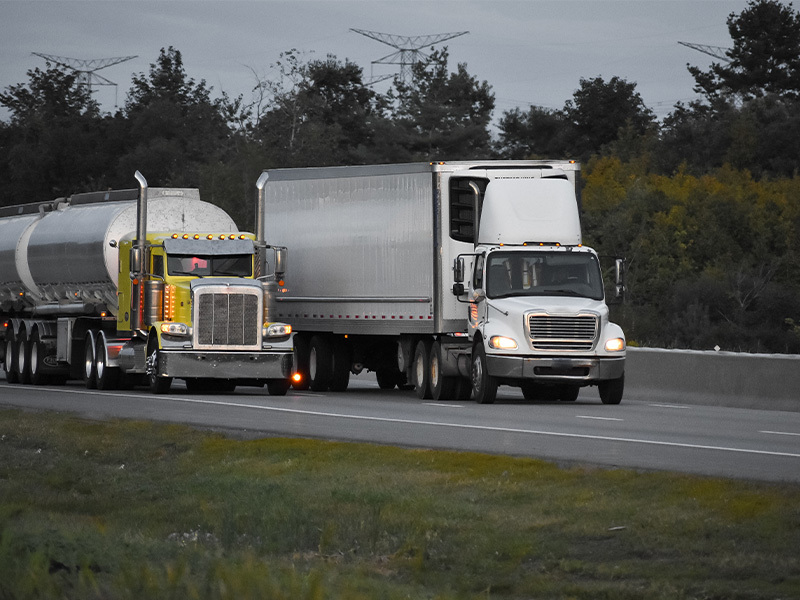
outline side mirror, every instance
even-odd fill
[[[454,295],[459,296],[463,295],[465,292],[465,288],[463,284],[464,283],[457,282],[459,283],[454,283],[452,290]]]
[[[615,262],[615,273],[616,295],[617,298],[623,298],[626,290],[625,285],[625,259],[617,258]]]
[[[454,260],[453,270],[454,274],[454,283],[458,284],[462,283],[464,279],[464,274],[465,268],[464,259],[461,255]],[[463,291],[463,284],[462,286],[461,286]]]
[[[287,254],[288,252],[287,248],[283,247],[275,248],[275,274],[278,279],[282,278],[286,271]]]
[[[473,291],[472,296],[472,301],[477,303],[485,299],[486,298],[486,294],[484,289],[482,288],[478,288]]]

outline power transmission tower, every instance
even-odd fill
[[[711,56],[722,60],[729,63],[731,62],[731,58],[727,56],[728,49],[723,47],[691,43],[683,42],[679,41],[678,43],[682,45],[699,51]]]
[[[96,71],[124,62],[131,60],[138,57],[138,55],[123,57],[96,59],[78,59],[51,55],[34,52],[33,54],[55,64],[71,69],[77,73],[77,84],[79,87],[86,86],[91,95],[93,85],[106,85],[115,87],[115,107],[116,101],[117,84],[102,76],[97,74]]]
[[[430,57],[420,50],[438,43],[470,33],[466,31],[449,33],[443,33],[420,36],[404,36],[350,28],[352,31],[388,45],[396,49],[396,51],[371,63],[372,65],[379,64],[391,64],[400,65],[400,78],[408,83],[411,77],[411,66]],[[373,84],[392,77],[392,74],[376,77],[371,77],[369,84]]]

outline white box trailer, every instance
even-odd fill
[[[567,161],[478,161],[269,170],[259,180],[259,207],[266,238],[290,251],[293,265],[278,296],[276,317],[294,326],[296,368],[313,390],[346,389],[350,372],[375,371],[382,388],[414,384],[420,397],[467,399],[471,393],[479,402],[493,402],[498,384],[521,386],[526,397],[554,396],[573,400],[582,385],[601,385],[603,401],[620,402],[624,364],[624,337],[618,327],[609,323],[596,254],[582,245],[575,190],[579,164]],[[534,290],[531,275],[545,255],[554,262],[577,262],[596,270],[591,298],[562,289]],[[489,288],[494,256],[530,272],[515,297],[495,298]],[[533,343],[535,315],[544,315],[551,332],[542,334],[551,341],[542,348]],[[516,348],[490,346],[492,331],[501,324]],[[568,331],[552,333],[553,317]],[[581,344],[558,340],[582,335]],[[615,350],[606,350],[607,339],[617,340]]]

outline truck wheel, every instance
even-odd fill
[[[44,362],[45,354],[45,350],[44,345],[41,341],[38,330],[33,333],[30,342],[30,372],[31,382],[35,385],[42,385],[48,382],[48,378],[43,373],[45,366]]]
[[[8,331],[7,330],[5,344],[4,367],[7,382],[11,384],[18,383],[19,381],[19,374],[16,365],[16,343],[12,332]]]
[[[616,379],[603,381],[598,384],[599,393],[602,403],[611,405],[620,404],[623,395],[624,385],[624,373],[622,376]]]
[[[307,337],[297,335],[293,338],[294,348],[294,371],[300,375],[300,381],[293,381],[291,385],[298,390],[308,390],[310,385],[308,368],[309,366],[309,342]]]
[[[146,373],[149,390],[154,394],[164,394],[168,392],[171,386],[172,381],[172,377],[163,377],[158,375],[158,371],[159,351],[155,339],[152,339],[148,344],[148,353],[146,361]]]
[[[456,391],[455,396],[457,400],[462,401],[469,401],[471,397],[472,393],[472,387],[470,379],[459,377],[457,380]]]
[[[419,399],[431,399],[432,395],[430,381],[431,365],[430,367],[431,345],[431,340],[423,339],[418,342],[416,346],[412,371],[413,382]]]
[[[332,344],[332,370],[330,382],[330,390],[336,392],[341,392],[346,391],[349,381],[352,362],[350,348],[347,342],[342,338],[335,338]]]
[[[120,376],[120,369],[117,367],[108,367],[106,360],[107,354],[104,337],[101,333],[97,338],[95,349],[95,361],[96,387],[101,390],[112,390],[119,388]]]
[[[453,376],[446,376],[442,375],[443,354],[442,347],[438,340],[433,343],[431,348],[430,361],[430,376],[431,394],[434,400],[446,400],[453,399],[455,395],[458,382],[458,378]]]
[[[96,343],[94,330],[88,330],[84,340],[84,365],[83,378],[87,389],[94,389],[97,387],[96,380],[95,344]]]
[[[268,380],[266,384],[267,390],[270,396],[285,396],[291,386],[291,382],[288,380]]]
[[[378,385],[381,390],[391,390],[398,386],[400,381],[401,375],[400,371],[395,368],[379,368],[376,372],[376,377]]]
[[[491,404],[495,402],[498,385],[497,380],[488,373],[486,356],[482,341],[479,341],[474,348],[472,360],[472,391],[476,402],[482,404]]]
[[[563,385],[559,391],[559,399],[564,402],[573,402],[577,400],[579,394],[580,386],[571,385],[565,384],[567,385]]]
[[[17,345],[17,371],[19,375],[19,379],[20,383],[27,384],[31,383],[30,374],[30,341],[25,331],[21,329]]]
[[[309,346],[308,375],[309,385],[311,390],[316,391],[326,391],[330,385],[332,368],[332,357],[330,344],[326,338],[322,336],[313,336]]]

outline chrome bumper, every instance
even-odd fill
[[[624,374],[625,357],[608,358],[590,357],[552,357],[540,358],[513,356],[495,356],[489,355],[487,359],[487,365],[490,375],[503,379],[530,379],[584,382],[588,383],[598,381],[616,379]]]
[[[183,351],[163,349],[159,352],[158,369],[161,376],[180,378],[193,378],[197,377],[221,379],[287,379],[292,375],[293,351],[246,352]]]

